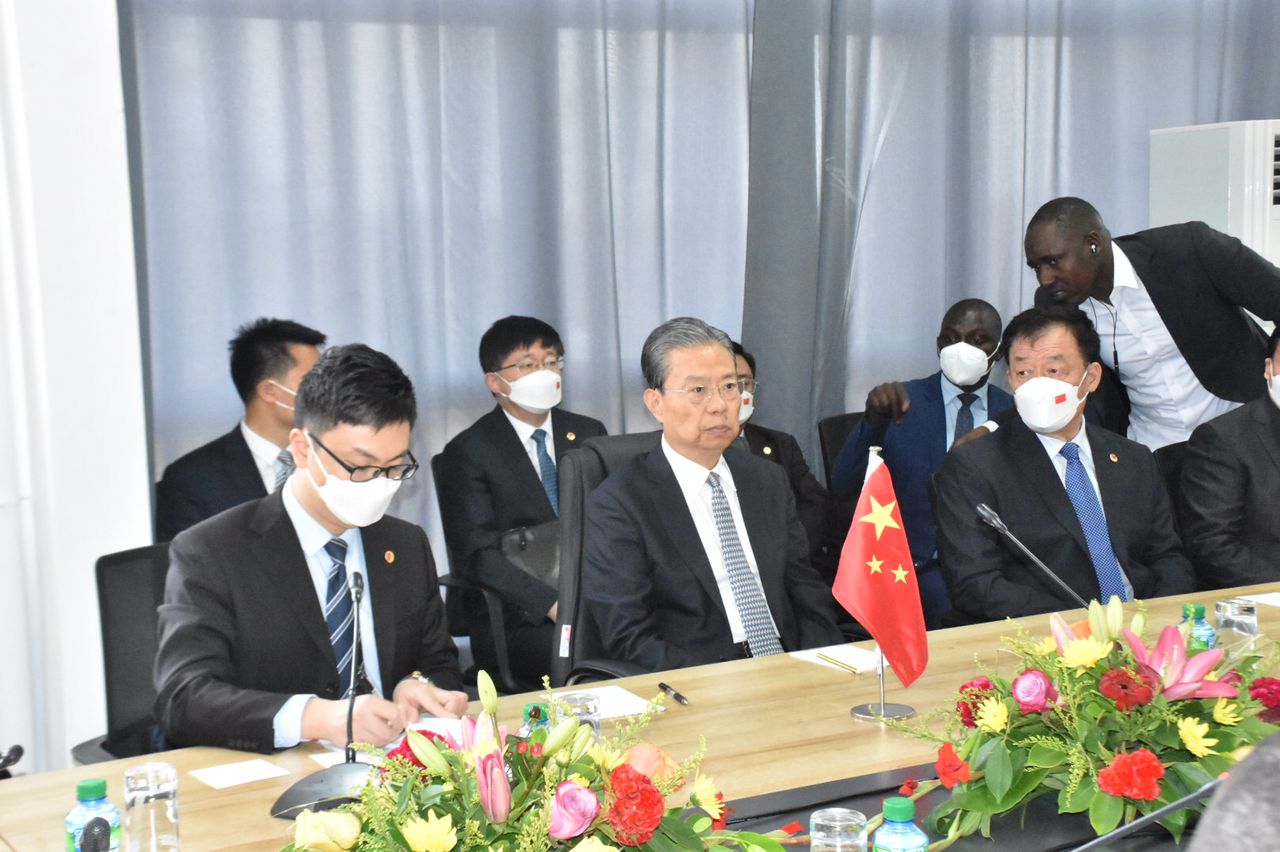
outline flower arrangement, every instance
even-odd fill
[[[321,813],[304,812],[297,820],[292,850],[408,850],[422,852],[483,849],[510,852],[615,852],[625,849],[659,852],[704,849],[737,849],[746,852],[782,852],[782,835],[727,831],[725,803],[713,780],[699,772],[702,750],[681,763],[637,736],[661,705],[660,696],[651,702],[648,711],[607,739],[599,738],[592,727],[562,712],[563,720],[553,726],[535,723],[529,731],[511,735],[496,719],[496,693],[486,672],[479,675],[482,714],[463,719],[460,738],[409,730],[402,744],[387,752],[360,792],[357,803]],[[534,723],[544,722],[544,708],[534,704]]]
[[[1059,615],[1050,616],[1051,636],[1036,640],[1020,628],[1016,637],[1004,640],[1019,659],[1011,681],[988,673],[960,686],[954,708],[933,713],[921,724],[890,723],[916,736],[939,742],[936,780],[905,784],[902,794],[918,798],[941,785],[952,794],[926,817],[927,827],[944,838],[930,848],[943,849],[959,838],[979,831],[990,838],[992,816],[1012,811],[1041,796],[1056,796],[1059,813],[1085,813],[1099,836],[1194,791],[1226,771],[1259,742],[1278,729],[1271,723],[1280,721],[1280,680],[1262,676],[1275,656],[1255,653],[1230,662],[1220,648],[1191,655],[1179,627],[1165,626],[1153,647],[1144,642],[1145,612],[1139,612],[1125,629],[1120,601],[1113,597],[1107,606],[1092,602],[1088,620],[1069,626]],[[1189,812],[1181,809],[1159,821],[1177,840],[1186,828]],[[939,716],[947,720],[945,736],[933,732]]]

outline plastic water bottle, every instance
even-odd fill
[[[883,812],[884,821],[882,826],[875,831],[872,842],[872,852],[926,852],[929,844],[928,836],[914,824],[915,810],[915,801],[906,797],[891,797],[885,800]]]
[[[1187,651],[1191,654],[1212,649],[1216,645],[1217,639],[1216,629],[1205,619],[1205,605],[1198,603],[1184,603],[1183,608],[1183,623],[1189,625],[1189,630],[1187,636]]]
[[[67,852],[80,852],[82,834],[87,823],[96,817],[101,817],[107,821],[111,829],[111,839],[109,849],[113,852],[119,851],[121,824],[121,811],[107,800],[107,784],[104,779],[96,778],[79,781],[76,788],[78,803],[68,814],[64,821]]]

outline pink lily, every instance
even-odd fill
[[[1059,654],[1063,653],[1067,644],[1073,641],[1077,638],[1068,624],[1059,613],[1052,613],[1049,619],[1050,623],[1051,633],[1056,643]]]
[[[483,809],[489,820],[495,823],[505,822],[511,810],[511,790],[504,759],[501,751],[496,750],[478,757],[476,779],[478,796]]]
[[[1136,663],[1161,684],[1161,692],[1168,699],[1234,697],[1237,693],[1237,686],[1220,681],[1206,680],[1207,676],[1222,658],[1224,652],[1221,648],[1201,652],[1187,659],[1185,641],[1176,626],[1168,626],[1162,632],[1155,648],[1149,650],[1138,636],[1128,629],[1123,630],[1123,634],[1133,653]]]

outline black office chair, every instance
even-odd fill
[[[639,454],[659,447],[661,432],[593,437],[563,456],[559,464],[561,539],[559,587],[559,609],[551,681],[556,686],[641,673],[643,669],[632,664],[608,658],[594,620],[588,612],[580,590],[580,579],[582,570],[586,504],[591,492],[611,474]]]
[[[72,747],[72,757],[79,765],[150,753],[157,749],[159,738],[153,707],[156,697],[153,670],[157,649],[158,606],[162,603],[169,558],[169,543],[162,543],[102,556],[95,565],[103,648],[107,712],[107,733]]]
[[[851,412],[822,418],[817,424],[826,483],[830,488],[832,471],[835,462],[848,437],[854,432],[863,416],[863,412]]]

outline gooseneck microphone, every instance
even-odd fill
[[[356,763],[356,754],[353,744],[353,725],[354,705],[357,693],[358,675],[362,668],[362,661],[360,612],[364,581],[361,573],[352,570],[348,577],[348,588],[352,599],[353,613],[353,628],[354,634],[352,664],[348,696],[347,724],[346,728],[347,742],[345,759],[347,763]]]
[[[975,507],[982,520],[1011,542],[1047,576],[1052,580],[1083,608],[1088,608],[1088,603],[1077,594],[1068,584],[1033,553],[1011,532],[996,512],[984,503],[980,503]]]

